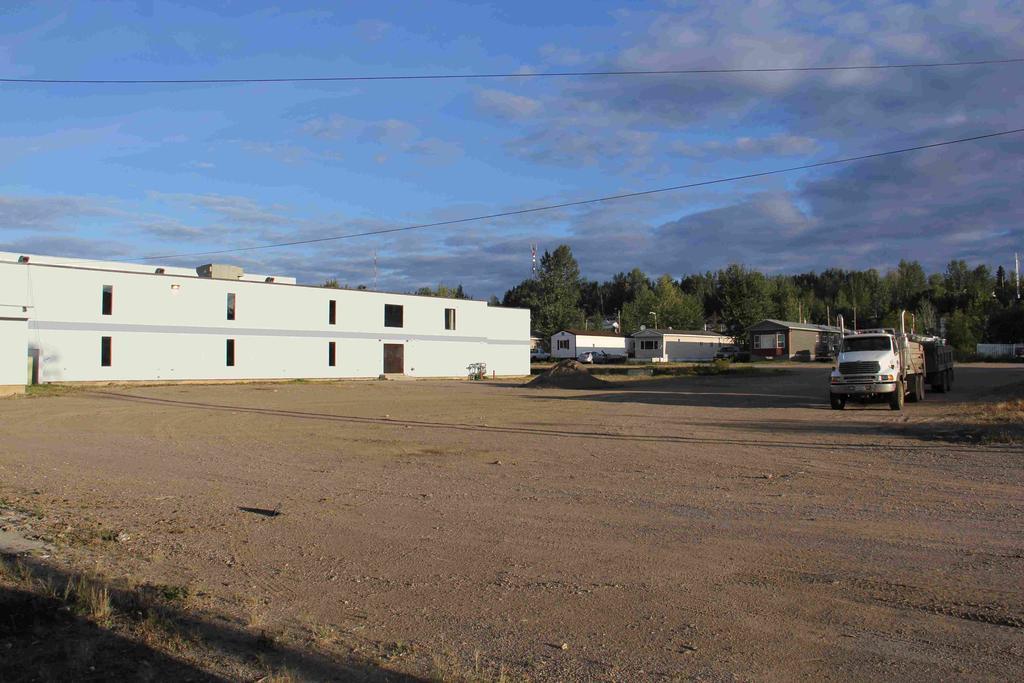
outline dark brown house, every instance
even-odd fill
[[[780,358],[800,360],[813,360],[818,357],[831,356],[831,351],[837,346],[842,334],[840,328],[828,326],[770,319],[766,319],[748,328],[752,355],[770,358]]]

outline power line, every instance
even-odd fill
[[[796,166],[653,189],[541,206],[415,225],[349,234],[247,247],[242,247],[210,251],[154,256],[140,257],[134,260],[152,260],[225,254],[311,244],[467,223],[611,201],[644,196],[791,172],[911,152],[1008,135],[1024,132],[1024,127],[1003,131],[850,157],[841,158]]]
[[[166,84],[177,85],[200,84],[257,84],[376,81],[453,80],[457,79],[472,80],[506,78],[543,78],[678,75],[698,75],[762,73],[848,71],[853,70],[884,70],[997,65],[1024,63],[1024,58],[1009,58],[985,60],[918,63],[818,66],[798,67],[702,68],[648,70],[569,71],[530,73],[519,72],[501,73],[452,74],[372,75],[264,78],[205,78],[183,79],[92,79],[0,78],[0,83],[15,84],[106,85],[153,85]]]

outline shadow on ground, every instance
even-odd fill
[[[119,588],[96,580],[73,576],[36,558],[6,556],[0,575],[0,681],[87,681],[130,680],[221,681],[242,679],[344,681],[419,681],[423,679],[389,671],[364,658],[349,654],[335,657],[280,641],[264,633],[254,634],[222,618],[187,610],[162,598],[159,587]]]
[[[610,431],[599,431],[568,424],[563,428],[547,428],[527,423],[519,425],[499,426],[480,424],[366,417],[259,407],[151,397],[105,391],[93,393],[103,399],[122,401],[145,405],[198,410],[256,414],[281,418],[321,421],[333,423],[374,425],[401,428],[407,427],[504,435],[523,435],[556,438],[595,439],[637,443],[654,443],[674,445],[687,444],[714,444],[771,448],[820,450],[823,446],[822,441],[800,441],[789,438],[770,439],[754,437],[748,439],[679,433],[675,434],[626,433]],[[550,400],[587,400],[591,396],[597,396],[598,401],[603,394],[552,394],[537,392],[526,397]],[[854,451],[879,448],[876,443],[870,441],[863,443],[829,443],[828,448]],[[814,405],[809,403],[802,407],[830,410],[826,405]],[[928,448],[924,445],[905,444],[903,449]],[[795,401],[806,400],[791,396],[795,404],[790,407],[798,407]],[[739,401],[736,397],[722,400]],[[832,424],[824,419],[822,425]],[[699,405],[708,405],[705,399]],[[760,394],[763,400],[768,394]]]

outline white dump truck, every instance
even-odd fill
[[[905,333],[905,315],[901,315],[901,330],[897,331],[889,328],[865,330],[844,334],[835,365],[830,376],[830,401],[832,409],[843,410],[848,400],[867,401],[873,399],[887,400],[891,410],[902,410],[905,400],[920,401],[924,399],[926,380],[935,388],[937,383],[946,391],[952,376],[952,354],[942,341]],[[948,363],[948,368],[940,367],[929,370],[926,365],[926,349],[931,346],[929,356],[942,359],[943,364]]]

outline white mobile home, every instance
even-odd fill
[[[734,338],[716,332],[650,329],[645,329],[633,334],[635,359],[656,362],[711,361],[722,346],[734,344]]]
[[[465,377],[468,364],[481,362],[498,375],[529,375],[529,310],[486,306],[486,302],[297,285],[293,278],[250,275],[233,266],[209,266],[192,269],[0,253],[0,303],[27,321],[27,342],[6,343],[6,322],[0,367],[20,365],[22,381],[26,375],[26,356],[36,357],[39,382],[281,379],[374,377],[386,373],[425,377]]]
[[[553,358],[576,358],[581,354],[588,351],[601,351],[613,355],[626,356],[628,349],[627,338],[613,331],[568,329],[557,332],[551,338],[550,352]]]

